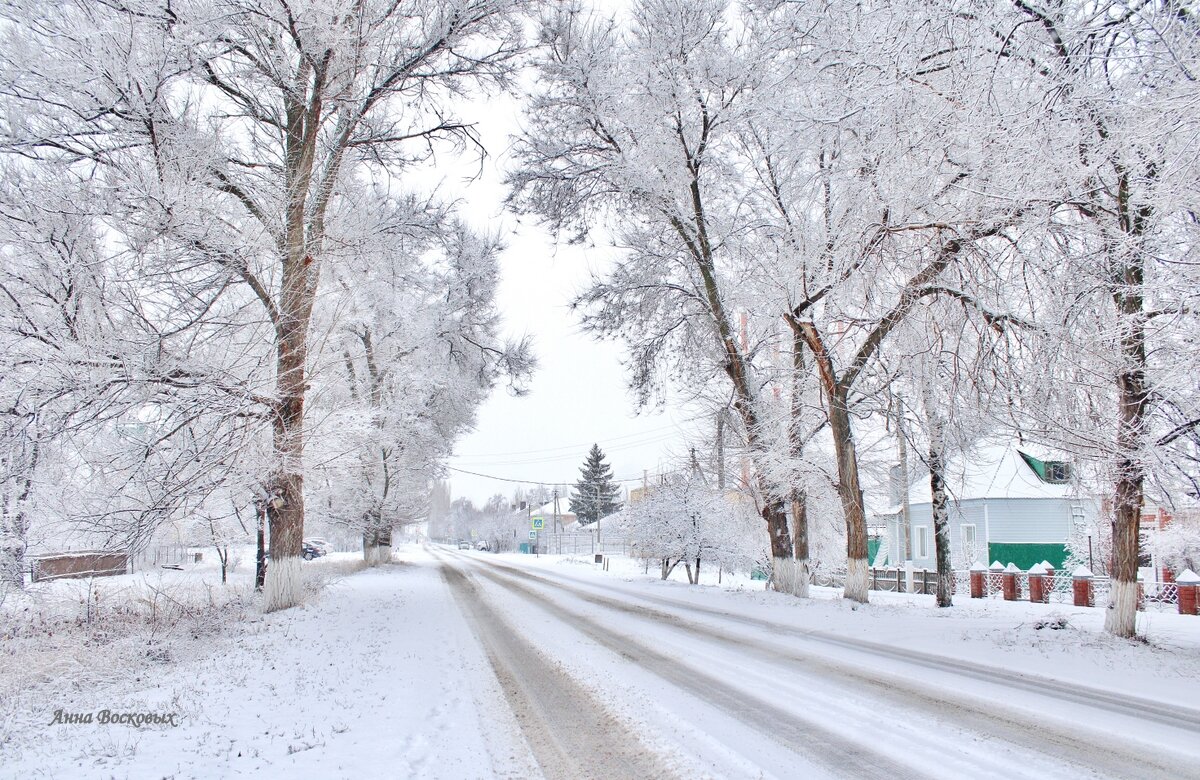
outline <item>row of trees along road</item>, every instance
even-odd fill
[[[442,142],[461,148],[475,144],[471,128],[453,119],[451,102],[474,89],[505,89],[522,50],[525,4],[519,0],[418,0],[413,3],[223,0],[40,3],[7,3],[0,66],[2,250],[0,408],[4,426],[5,570],[18,573],[30,512],[72,518],[110,545],[138,546],[164,522],[203,511],[229,513],[250,505],[269,522],[272,560],[264,586],[267,610],[295,605],[306,499],[319,498],[362,525],[370,549],[384,543],[388,527],[413,510],[402,503],[470,421],[475,406],[502,375],[519,379],[530,367],[526,347],[499,341],[494,300],[497,243],[461,225],[450,208],[406,194],[405,177]],[[38,494],[29,485],[56,473],[73,478],[69,501]]]
[[[774,587],[803,596],[809,580],[807,502],[826,440],[846,531],[846,597],[867,600],[867,542],[858,446],[864,421],[896,415],[929,468],[945,547],[944,461],[961,442],[1001,427],[1069,450],[1107,482],[1114,512],[1112,633],[1134,633],[1139,515],[1147,490],[1156,501],[1197,500],[1197,156],[1200,41],[1194,9],[1176,0],[982,3],[945,0],[808,3],[637,0],[619,16],[522,0],[373,1],[159,0],[37,2],[8,2],[0,58],[0,436],[0,557],[14,581],[32,521],[62,516],[110,543],[137,547],[173,518],[253,513],[270,524],[273,563],[264,594],[268,610],[293,605],[307,500],[362,527],[367,549],[381,549],[413,486],[428,477],[493,382],[520,380],[531,366],[527,347],[497,338],[495,240],[467,229],[448,206],[408,192],[409,175],[441,145],[474,146],[473,130],[453,117],[452,101],[483,90],[509,89],[537,11],[533,85],[511,163],[511,204],[570,240],[603,229],[624,251],[575,301],[586,329],[627,343],[632,384],[648,403],[669,383],[729,414],[771,544]]]
[[[827,436],[836,457],[835,480],[846,525],[846,598],[867,601],[867,540],[855,428],[900,395],[932,475],[940,549],[946,549],[944,466],[947,448],[973,430],[1006,428],[1070,449],[1107,479],[1114,506],[1113,604],[1106,617],[1107,630],[1126,637],[1134,632],[1139,511],[1148,479],[1158,499],[1196,497],[1198,399],[1195,385],[1197,189],[1197,76],[1200,72],[1200,26],[1192,8],[1179,2],[1011,3],[912,2],[805,4],[761,0],[735,6],[713,1],[644,0],[618,19],[572,7],[546,17],[537,78],[511,179],[512,203],[570,238],[605,228],[623,248],[620,261],[576,301],[588,329],[628,344],[633,385],[650,401],[668,380],[702,397],[727,400],[735,414],[773,551],[775,588],[803,595],[808,579],[805,492],[795,488],[813,435]],[[948,571],[942,571],[941,604],[949,604]]]

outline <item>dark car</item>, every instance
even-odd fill
[[[302,544],[302,558],[307,561],[320,557],[324,554],[319,548],[307,542]]]

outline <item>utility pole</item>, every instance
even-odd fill
[[[717,413],[716,438],[715,446],[716,448],[716,463],[717,485],[718,490],[723,494],[725,486],[725,466],[724,443],[725,415],[725,409],[723,408]]]
[[[909,501],[909,476],[906,438],[904,426],[903,399],[898,393],[895,398],[900,478],[899,483],[902,522],[901,526],[904,539],[904,548],[906,579],[906,592],[913,592],[913,567],[911,515]]]
[[[899,445],[898,449],[900,470],[900,494],[904,537],[905,561],[912,561],[912,540],[911,517],[909,502],[908,463],[906,439],[902,403],[902,399],[897,395],[897,430]]]
[[[596,502],[594,508],[596,518],[595,522],[596,526],[596,541],[598,550],[596,563],[602,561],[603,552],[601,543],[600,512],[600,487],[597,483],[595,486],[596,498]]]

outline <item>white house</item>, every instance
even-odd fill
[[[1067,555],[1066,545],[1073,532],[1083,534],[1095,521],[1099,502],[1080,495],[1072,479],[1071,464],[1029,447],[1013,444],[989,444],[950,460],[946,470],[952,558],[954,568],[966,568],[976,561],[986,564],[995,561],[1026,569],[1044,560],[1061,568]],[[912,485],[909,492],[912,556],[914,567],[936,569],[930,484],[927,475]],[[904,541],[901,506],[894,506],[876,516],[887,525],[885,539],[873,563],[894,566],[904,564]]]

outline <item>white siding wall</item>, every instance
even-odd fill
[[[990,541],[994,543],[1062,544],[1067,541],[1071,528],[1071,501],[1067,499],[1004,499],[988,501],[990,524]]]
[[[1045,543],[1062,544],[1067,541],[1071,528],[1071,499],[1042,498],[1035,499],[974,499],[957,502],[952,500],[949,505],[952,558],[954,568],[965,568],[971,564],[963,543],[962,524],[975,524],[976,554],[979,561],[987,564],[987,543]],[[915,504],[910,507],[913,529],[913,558],[915,568],[936,569],[935,546],[932,523],[932,508],[930,504]],[[888,521],[889,543],[889,564],[896,565],[903,564],[903,537],[900,531],[900,522],[898,518]],[[920,556],[917,526],[927,528],[928,547],[926,556]],[[985,524],[985,502],[987,507]]]

